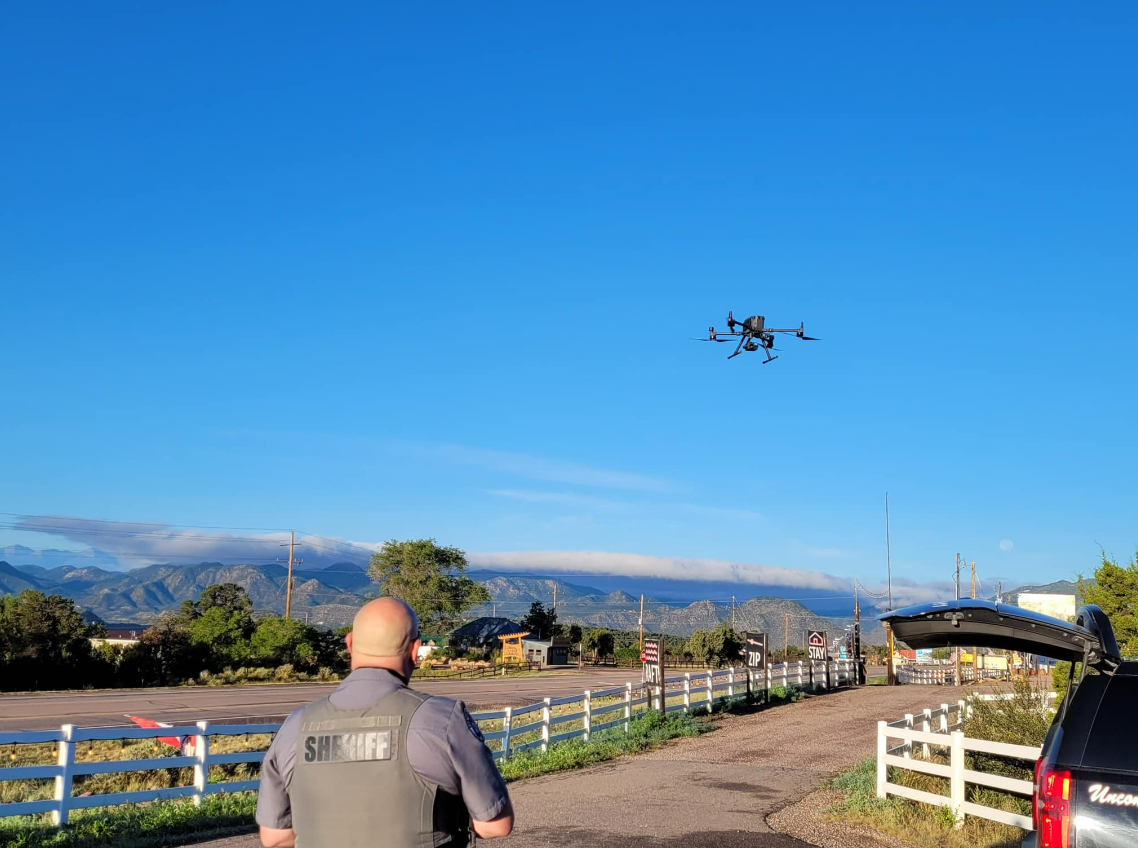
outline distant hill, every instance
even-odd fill
[[[30,589],[41,589],[42,585],[31,576],[14,567],[5,561],[0,561],[0,594],[15,594]]]
[[[1003,598],[1005,603],[1016,605],[1020,594],[1053,594],[1076,595],[1076,605],[1082,605],[1083,599],[1076,582],[1067,580],[1062,580],[1046,584],[1038,585],[1027,585],[1021,586],[1004,593]],[[993,595],[988,599],[993,601],[997,598]],[[1093,580],[1086,581],[1093,584]]]
[[[279,564],[251,564],[233,565],[205,562],[193,565],[152,565],[127,571],[111,571],[95,566],[21,564],[17,567],[0,563],[0,594],[15,593],[30,588],[64,595],[105,621],[153,622],[163,611],[176,610],[184,600],[197,600],[206,586],[232,582],[246,589],[257,612],[284,612],[287,567]],[[495,616],[521,619],[534,601],[550,606],[556,590],[558,616],[561,623],[635,631],[640,617],[639,597],[620,590],[606,592],[589,586],[537,575],[517,575],[475,570],[468,574],[488,589],[493,602],[470,611],[470,617]],[[294,570],[293,613],[321,627],[334,628],[350,623],[357,609],[379,590],[360,565],[340,563],[324,569]],[[825,629],[837,636],[849,620],[819,617],[799,602],[764,595],[736,605],[735,616],[737,629],[766,630],[777,644],[785,633],[788,615],[790,642],[800,641],[803,629]],[[696,629],[712,628],[731,619],[731,605],[709,601],[680,604],[645,598],[644,624],[646,631],[686,636]],[[868,643],[879,629],[867,624],[864,631]]]

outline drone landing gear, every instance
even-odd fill
[[[766,351],[767,359],[763,361],[763,364],[766,364],[779,358],[777,355],[772,356],[768,350]]]

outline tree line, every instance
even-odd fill
[[[106,639],[105,624],[88,624],[70,599],[33,590],[0,598],[0,689],[7,691],[123,687],[179,684],[207,674],[240,667],[264,667],[314,675],[324,668],[327,674],[346,671],[347,659],[340,636],[271,614],[254,619],[247,591],[233,583],[209,586],[197,601],[185,601],[177,612],[168,613],[140,634],[138,642],[132,645],[92,644],[92,639]]]

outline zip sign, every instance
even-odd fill
[[[759,671],[765,670],[767,666],[767,633],[746,632],[744,639],[744,652],[745,664],[748,669]]]
[[[826,631],[812,630],[808,632],[807,646],[810,660],[824,662],[828,660],[827,644],[828,646]]]

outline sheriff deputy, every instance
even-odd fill
[[[352,672],[331,694],[288,716],[263,759],[256,818],[265,848],[436,848],[473,845],[476,836],[487,839],[509,836],[515,820],[507,789],[479,728],[461,701],[429,696],[408,687],[421,643],[416,615],[404,602],[384,597],[362,606],[346,639]]]

